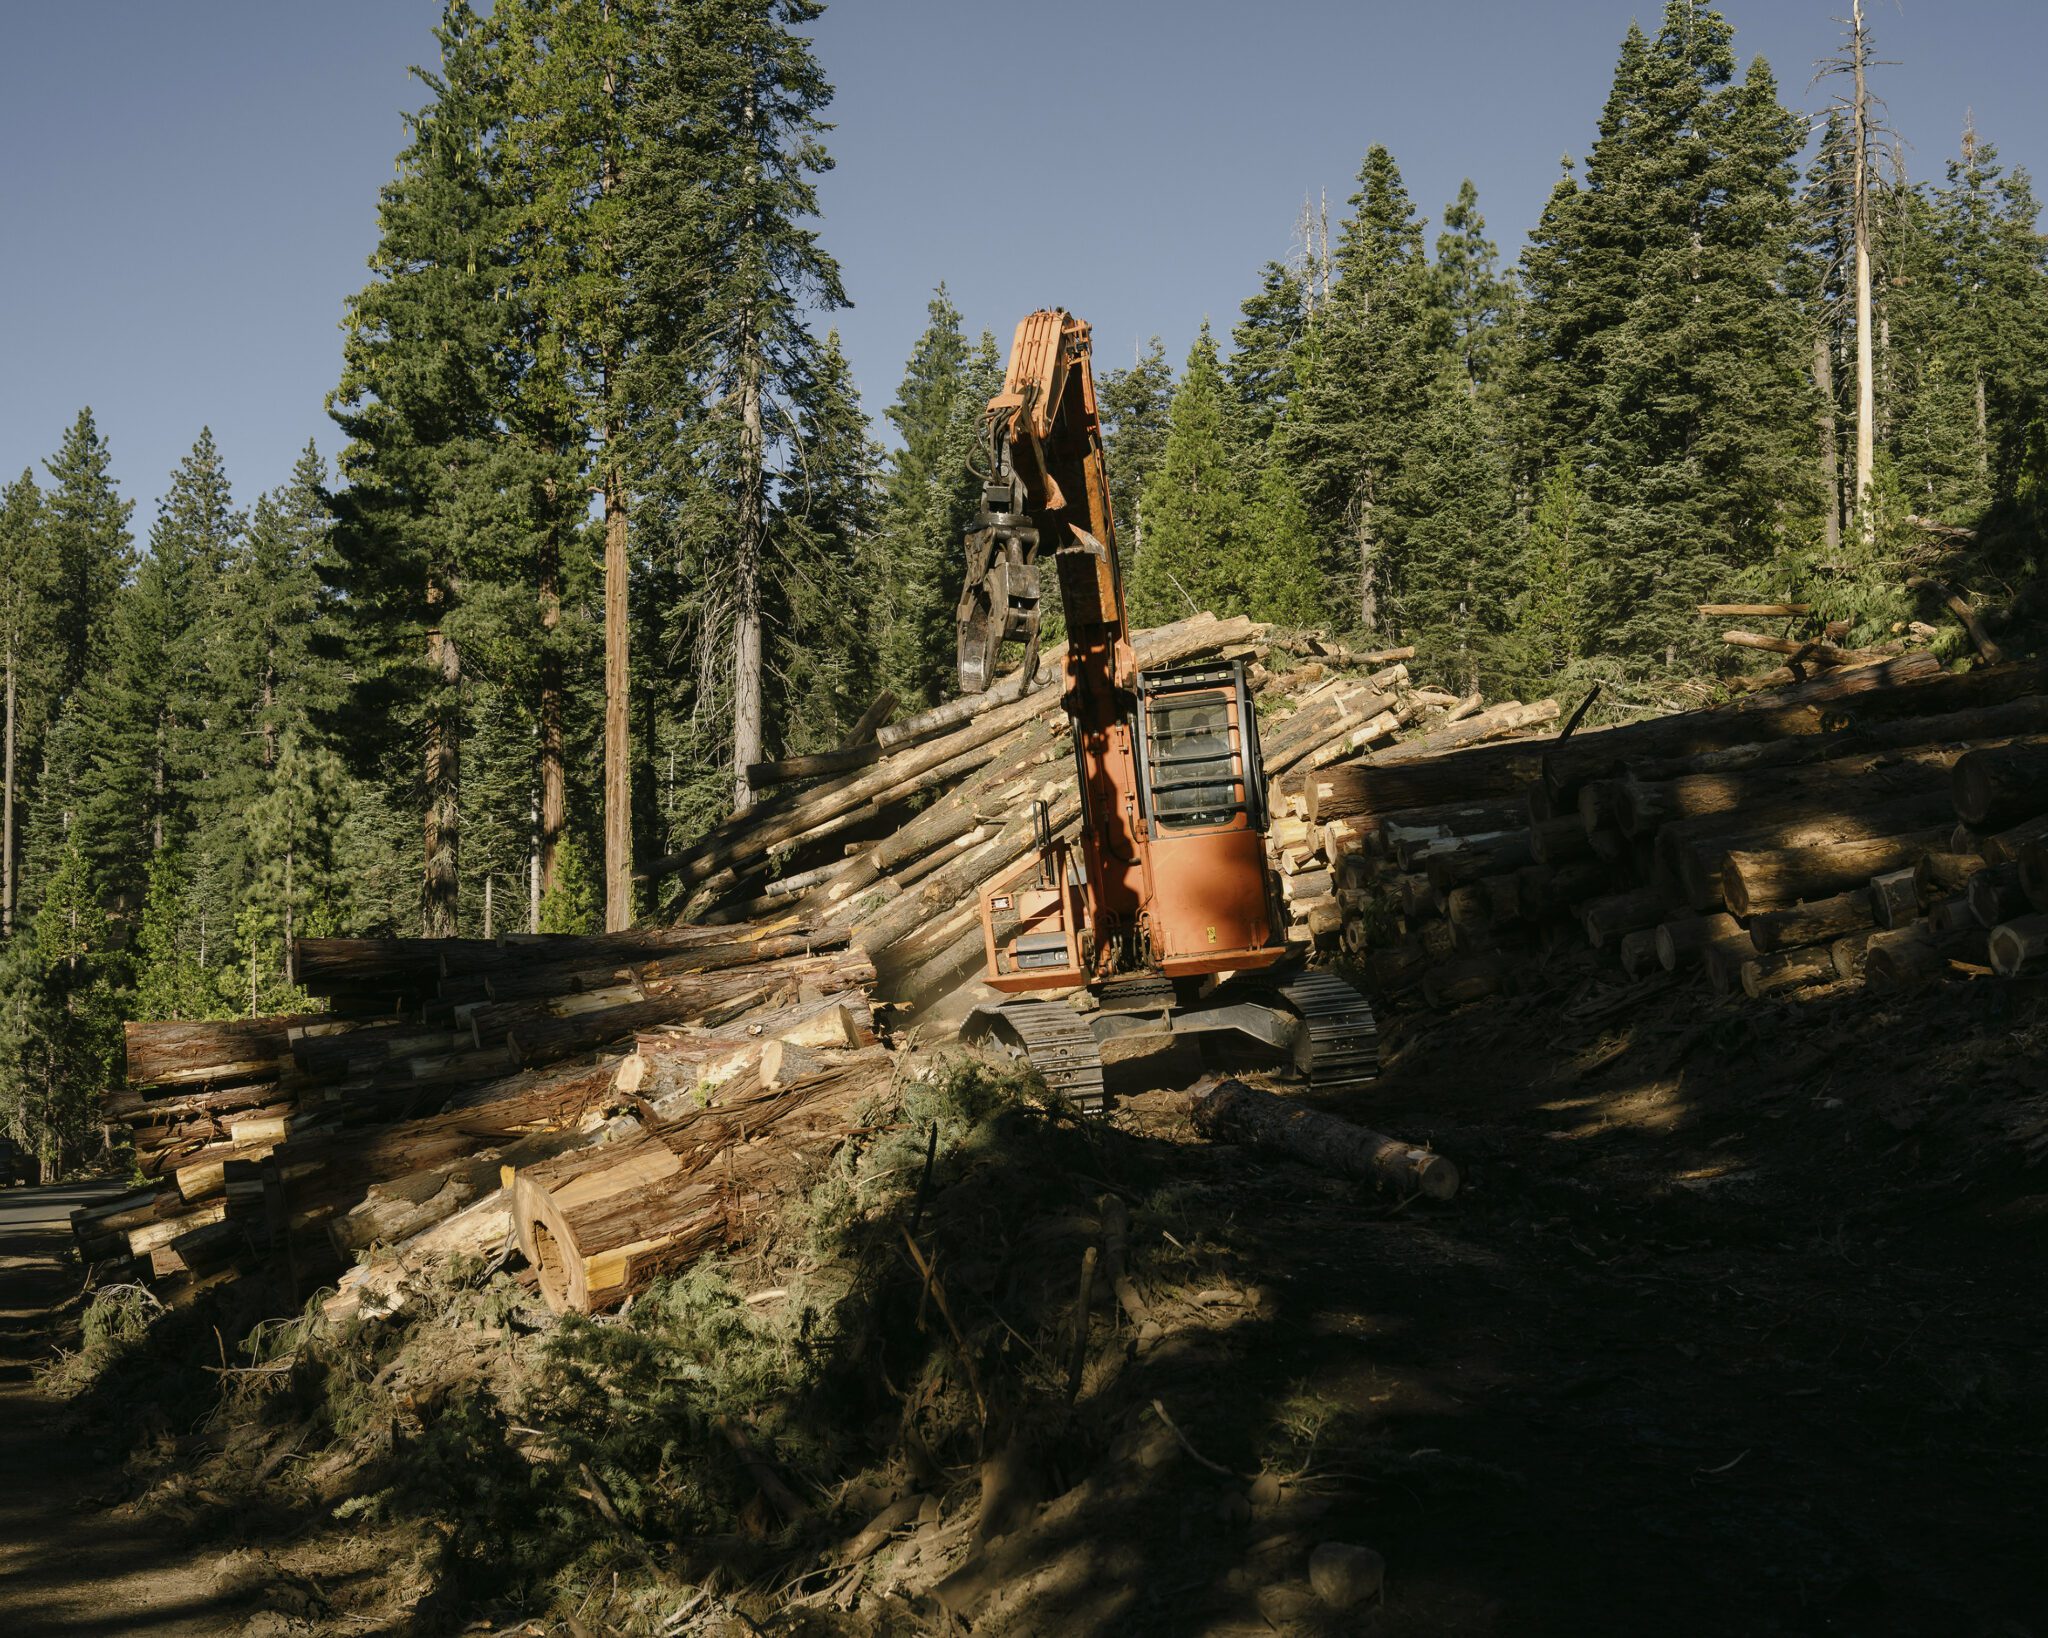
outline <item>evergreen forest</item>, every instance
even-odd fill
[[[268,494],[239,492],[203,422],[150,518],[119,492],[91,409],[14,459],[0,499],[0,646],[5,688],[5,826],[0,918],[0,1128],[53,1175],[98,1153],[100,1095],[119,1070],[122,1020],[308,1010],[290,956],[295,935],[589,931],[672,909],[657,863],[754,798],[748,765],[836,746],[883,688],[908,713],[951,693],[961,534],[978,505],[977,432],[1009,335],[970,332],[941,278],[892,398],[865,407],[831,321],[847,299],[815,187],[830,165],[830,72],[811,42],[816,0],[449,0],[378,218],[369,280],[346,304],[331,438]],[[1099,381],[1120,538],[1139,625],[1212,609],[1418,651],[1416,673],[1446,686],[1575,702],[1599,684],[1602,714],[1705,699],[1737,665],[1695,605],[1798,599],[1866,644],[1929,621],[1943,657],[1965,663],[1970,643],[1916,576],[1931,544],[1967,543],[1961,594],[2039,620],[2048,511],[2048,254],[2032,180],[1977,129],[1901,141],[1837,78],[1838,105],[1811,118],[1702,0],[1672,0],[1620,41],[1611,84],[1522,247],[1501,250],[1470,182],[1445,202],[1412,198],[1395,151],[1363,134],[1354,193],[1286,233],[1294,202],[1276,198],[1274,258],[1244,268],[1243,300],[1175,358],[1157,341]]]

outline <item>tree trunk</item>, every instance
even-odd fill
[[[532,912],[537,931],[539,897],[554,886],[557,863],[557,851],[566,820],[566,786],[563,737],[564,685],[562,659],[554,644],[561,620],[560,575],[560,544],[551,528],[542,539],[538,578],[542,648],[540,659],[540,688],[537,709],[539,744],[539,781],[537,855],[537,881]],[[554,502],[554,484],[551,478],[547,486],[547,500]]]
[[[1739,917],[1817,897],[1839,894],[1877,874],[1899,869],[1939,843],[1946,830],[1931,829],[1888,837],[1767,851],[1730,851],[1725,857],[1722,874],[1729,909]]]
[[[1825,554],[1832,561],[1840,546],[1840,455],[1837,424],[1832,339],[1824,323],[1815,334],[1813,379],[1819,405],[1818,422],[1819,449],[1825,499],[1823,522]]]
[[[1873,915],[1870,889],[1866,886],[1845,891],[1833,897],[1807,902],[1781,909],[1761,912],[1751,917],[1748,929],[1757,952],[1767,955],[1828,941],[1870,925]]]
[[[1857,355],[1857,438],[1855,482],[1859,524],[1866,542],[1871,539],[1870,493],[1874,476],[1875,410],[1872,310],[1872,259],[1869,164],[1870,114],[1866,77],[1869,50],[1861,0],[1851,0],[1851,60],[1854,86],[1852,116],[1853,153],[1852,170],[1855,326]]]
[[[460,658],[457,646],[436,624],[427,634],[427,663],[435,696],[429,711],[425,766],[425,815],[422,935],[431,938],[456,935],[459,874]],[[446,598],[438,585],[430,589],[429,606],[438,609]]]
[[[632,852],[629,693],[630,689],[627,512],[623,478],[614,455],[608,455],[604,483],[604,611],[605,679],[604,748],[604,833],[605,931],[622,931],[632,923]],[[607,427],[605,440],[609,451],[612,432]]]
[[[10,635],[5,658],[4,782],[4,794],[0,794],[0,938],[12,937],[16,894],[15,867],[15,812],[17,725],[17,685],[15,643]]]
[[[1427,1148],[1390,1137],[1274,1094],[1258,1091],[1237,1080],[1225,1080],[1194,1099],[1191,1111],[1196,1129],[1208,1138],[1248,1144],[1324,1170],[1367,1181],[1405,1194],[1421,1194],[1440,1201],[1453,1197],[1460,1183],[1457,1165]]]
[[[763,760],[763,672],[761,578],[764,519],[764,440],[760,382],[761,366],[755,337],[745,337],[741,394],[741,488],[736,526],[734,668],[734,811],[744,812],[754,803],[748,769]]]

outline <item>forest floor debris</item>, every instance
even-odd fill
[[[742,1252],[660,1285],[612,1320],[554,1320],[507,1272],[473,1265],[399,1319],[336,1328],[317,1316],[267,1328],[224,1368],[197,1313],[163,1317],[72,1401],[87,1426],[133,1411],[142,1379],[163,1403],[130,1468],[142,1516],[262,1558],[284,1620],[312,1586],[359,1631],[504,1630],[670,1633],[1124,1633],[1349,1632],[1511,1634],[1597,1630],[1907,1633],[2025,1629],[2048,1590],[2031,1545],[2048,1320],[2032,1296],[2042,1246],[2048,992],[2032,981],[1738,1010],[1667,990],[1618,1015],[1569,1018],[1586,978],[1566,971],[1551,989],[1391,1020],[1383,1081],[1356,1105],[1460,1158],[1466,1185],[1452,1203],[1396,1202],[1319,1171],[1198,1140],[1184,1091],[1145,1092],[1091,1126],[976,1068],[906,1082],[902,1107]],[[1125,1202],[1129,1267],[1159,1334],[1149,1341],[1097,1280],[1079,1394],[1065,1395],[1077,1269],[1104,1229],[1103,1195]],[[1384,1593],[1334,1621],[1310,1577],[1319,1547],[1361,1546],[1385,1560]],[[913,1215],[930,1278],[902,1248]],[[790,1517],[764,1473],[802,1504]]]

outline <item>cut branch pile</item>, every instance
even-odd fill
[[[107,1119],[128,1128],[147,1187],[74,1215],[74,1230],[87,1261],[119,1260],[171,1302],[251,1271],[274,1277],[296,1297],[341,1275],[340,1307],[391,1304],[411,1270],[456,1254],[490,1256],[509,1244],[514,1192],[553,1198],[527,1175],[560,1178],[573,1201],[620,1194],[660,1151],[693,1176],[724,1157],[713,1199],[700,1187],[637,1200],[622,1241],[590,1226],[570,1240],[585,1264],[619,1265],[595,1286],[580,1274],[573,1292],[549,1288],[548,1265],[537,1262],[543,1289],[558,1306],[613,1303],[735,1228],[749,1206],[801,1177],[808,1154],[853,1127],[853,1107],[887,1085],[892,1064],[873,1036],[867,994],[874,967],[840,932],[789,920],[771,925],[648,929],[590,938],[515,937],[492,941],[301,939],[295,952],[303,985],[337,1009],[324,1015],[128,1025],[128,1083],[107,1098]]]
[[[1381,995],[1452,1007],[1559,970],[1559,956],[1575,949],[1636,979],[1691,972],[1720,996],[1756,1000],[1836,983],[1898,984],[2048,968],[2048,665],[2006,665],[1949,675],[1923,654],[1848,667],[1723,708],[1672,715],[1627,726],[1405,759],[1398,753],[1329,772],[1292,798],[1308,839],[1292,857],[1297,868],[1329,872],[1336,885],[1340,942]]]

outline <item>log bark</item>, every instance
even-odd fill
[[[893,1066],[888,1054],[878,1048],[841,1056],[840,1064],[793,1086],[720,1103],[656,1130],[591,1152],[579,1152],[519,1173],[513,1183],[513,1224],[521,1250],[537,1270],[543,1298],[557,1311],[594,1312],[615,1306],[656,1279],[742,1232],[780,1190],[800,1182],[805,1151],[835,1141],[851,1128],[856,1107],[888,1082]]]
[[[2048,967],[2048,914],[2037,913],[2017,917],[1991,930],[1988,939],[1988,954],[1995,973],[2007,977],[2037,973]]]
[[[1728,908],[1738,916],[1840,893],[1881,873],[1909,865],[1923,853],[1941,844],[1946,827],[1854,841],[1763,850],[1733,849],[1724,856],[1721,874]]]
[[[2028,913],[2032,906],[2021,880],[2021,865],[2015,863],[1984,868],[1970,878],[1965,893],[1970,912],[1980,926],[1990,929]]]
[[[2048,839],[2048,815],[2028,819],[2008,829],[1982,836],[1978,845],[1978,852],[1987,863],[1998,864],[2017,862],[2027,846],[2039,840]]]
[[[1817,984],[1834,982],[1837,976],[1830,950],[1825,947],[1805,948],[1758,956],[1744,962],[1741,969],[1741,982],[1745,995],[1754,1000]]]
[[[1742,928],[1735,918],[1722,911],[1711,915],[1680,917],[1665,921],[1654,930],[1659,961],[1666,971],[1677,971],[1700,963],[1709,944],[1741,937]]]
[[[1723,865],[1729,851],[1766,851],[1853,842],[1938,828],[1943,799],[1929,795],[1850,812],[1805,803],[1733,816],[1733,823],[1717,818],[1675,822],[1660,829],[1653,846],[1659,870],[1680,885],[1685,902],[1701,913],[1733,904],[1727,899]]]
[[[1873,916],[1869,885],[1849,889],[1832,897],[1754,914],[1748,924],[1752,942],[1759,954],[1770,954],[1826,942],[1872,924]]]
[[[1901,989],[1942,980],[1958,974],[1958,963],[1981,968],[1989,966],[1988,937],[1981,929],[1941,938],[1923,923],[1915,928],[1884,934],[1872,940],[1866,952],[1865,982],[1888,988]]]
[[[1417,1194],[1445,1201],[1456,1194],[1460,1180],[1456,1164],[1431,1150],[1396,1139],[1234,1080],[1225,1080],[1194,1099],[1191,1112],[1197,1131],[1213,1140],[1242,1143],[1406,1195]]]
[[[2033,910],[2048,913],[2048,841],[2037,840],[2029,843],[2020,850],[2019,862],[2023,887]]]
[[[1625,934],[1641,929],[1654,929],[1669,913],[1669,906],[1661,893],[1653,889],[1638,889],[1591,899],[1580,907],[1580,920],[1588,941],[1596,951],[1617,943]]]
[[[1973,750],[1956,761],[1951,773],[1956,814],[1961,821],[1981,830],[2001,831],[2048,810],[2048,744],[2020,743],[1997,748]]]
[[[1879,930],[1874,928],[1864,928],[1836,939],[1829,946],[1829,953],[1837,978],[1844,981],[1858,981],[1864,978],[1867,949]]]
[[[1441,894],[1480,878],[1520,868],[1532,862],[1528,832],[1517,831],[1486,839],[1474,839],[1442,852],[1432,852],[1427,862],[1427,873]]]

